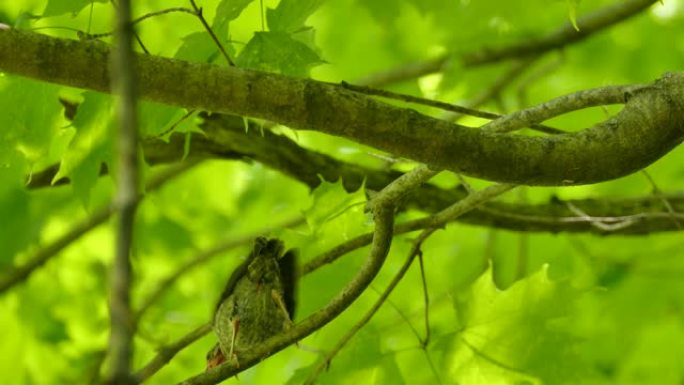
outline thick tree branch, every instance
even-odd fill
[[[240,69],[185,62],[147,55],[137,57],[141,96],[150,100],[189,108],[257,117],[302,129],[311,129],[347,138],[439,168],[443,168],[484,179],[518,184],[539,185],[565,185],[594,183],[626,175],[645,167],[667,153],[684,139],[684,74],[669,74],[649,87],[635,93],[619,114],[607,121],[578,133],[540,137],[496,133],[460,126],[426,116],[411,110],[394,107],[336,86],[315,81]],[[15,74],[108,93],[109,84],[106,60],[110,48],[99,42],[83,42],[54,38],[17,30],[0,31],[0,69]]]
[[[670,212],[684,212],[684,194],[667,194],[660,198],[651,195],[633,198],[614,198],[565,200],[556,199],[544,204],[529,204],[498,202],[491,202],[458,218],[458,222],[517,231],[536,232],[580,232],[607,235],[638,235],[666,231],[680,230],[675,221],[665,215]],[[209,135],[194,135],[191,141],[189,159],[213,158],[255,160],[309,186],[312,190],[321,183],[321,179],[332,182],[341,179],[346,191],[355,191],[365,182],[367,188],[378,191],[402,174],[396,171],[373,169],[341,161],[327,155],[303,148],[287,137],[266,130],[262,132],[254,125],[245,133],[243,120],[238,117],[215,114],[206,117],[201,129]],[[401,203],[405,207],[430,212],[435,212],[466,196],[466,190],[461,188],[443,189],[426,183],[410,193]],[[173,162],[182,158],[185,136],[180,134],[171,135],[169,143],[153,138],[144,142],[144,150],[147,161],[153,164]],[[575,207],[595,217],[623,220],[627,217],[632,218],[631,225],[608,232],[598,228],[585,218],[579,218],[569,207]],[[35,188],[49,185],[59,167],[54,167],[40,173],[34,174],[28,187]],[[672,210],[663,206],[663,198],[672,205]]]
[[[415,63],[372,75],[358,81],[359,84],[379,86],[416,78],[441,71],[451,60],[459,62],[463,67],[472,67],[499,62],[505,60],[542,54],[580,41],[606,28],[626,20],[640,13],[658,1],[656,0],[619,0],[612,4],[577,18],[577,24],[579,31],[569,22],[565,23],[562,27],[545,36],[535,39],[528,39],[517,44],[493,48],[484,48],[471,52],[460,54],[448,53],[431,60]]]

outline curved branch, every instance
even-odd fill
[[[368,257],[359,271],[339,294],[324,307],[294,326],[291,330],[273,337],[241,357],[239,367],[229,361],[207,372],[184,381],[184,385],[215,384],[250,367],[269,356],[326,325],[352,304],[365,290],[378,273],[388,254],[392,242],[395,204],[405,193],[431,178],[436,172],[424,166],[420,166],[412,171],[401,176],[387,186],[368,202],[368,208],[372,211],[375,223],[371,249]]]
[[[629,85],[625,86],[611,86],[585,90],[555,98],[548,101],[501,117],[490,122],[482,126],[481,129],[496,132],[509,132],[532,125],[569,112],[590,107],[624,103],[630,96],[647,87],[646,85]]]
[[[181,382],[184,385],[202,385],[215,384],[252,366],[264,359],[314,332],[331,321],[351,304],[361,294],[376,275],[381,267],[388,253],[392,238],[393,214],[393,206],[377,205],[378,210],[374,213],[375,221],[375,229],[372,246],[366,261],[352,281],[327,305],[287,331],[271,338],[256,348],[240,356],[240,367],[236,367],[229,362],[223,364],[215,368]]]
[[[179,352],[202,337],[211,332],[212,328],[211,322],[207,322],[187,334],[175,342],[159,349],[158,354],[143,367],[137,371],[134,375],[136,383],[142,383],[158,371],[169,362]]]
[[[508,185],[494,185],[479,191],[475,192],[464,199],[437,214],[432,217],[432,225],[423,231],[414,242],[405,262],[380,297],[368,312],[345,334],[325,357],[309,376],[305,383],[308,384],[313,384],[322,371],[327,367],[332,359],[373,316],[389,296],[408,270],[414,259],[420,252],[420,248],[424,241],[441,226],[483,203],[514,188],[514,186]]]
[[[624,176],[645,167],[665,154],[684,139],[684,74],[670,74],[632,96],[619,114],[607,121],[578,133],[540,137],[493,133],[457,125],[420,114],[412,110],[394,107],[337,86],[311,80],[290,78],[280,75],[173,60],[149,55],[139,55],[137,59],[141,96],[149,100],[189,108],[257,117],[302,129],[310,129],[344,137],[439,168],[447,169],[483,179],[517,184],[538,185],[566,185],[595,183]],[[105,92],[109,92],[109,77],[106,64],[109,46],[96,42],[83,42],[49,37],[23,31],[0,31],[0,70],[53,82]]]
[[[668,194],[660,197],[652,195],[632,198],[612,198],[561,200],[556,198],[547,203],[531,204],[504,202],[491,202],[458,218],[461,223],[527,232],[579,232],[606,235],[640,235],[650,233],[681,230],[668,215],[684,211],[684,194]],[[239,117],[214,114],[206,117],[201,129],[209,135],[197,135],[192,137],[188,159],[218,158],[236,160],[252,159],[303,183],[313,189],[321,183],[321,179],[331,182],[341,179],[346,191],[355,191],[363,185],[377,192],[402,174],[397,171],[373,169],[338,160],[330,156],[300,147],[293,140],[266,130],[262,134],[256,126],[245,132],[243,120]],[[424,184],[409,194],[402,202],[402,206],[426,212],[436,212],[465,197],[466,191],[461,188],[443,189],[430,184]],[[147,140],[143,145],[147,162],[153,164],[173,162],[182,158],[185,135],[173,134],[168,144],[155,138]],[[593,217],[623,219],[627,217],[632,219],[631,225],[610,231],[602,231],[585,218],[579,218],[569,207],[576,207]],[[57,170],[58,166],[33,174],[29,187],[34,188],[49,186]],[[664,207],[663,198],[669,203],[671,208]]]

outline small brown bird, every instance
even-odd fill
[[[284,248],[283,242],[274,238],[257,237],[249,257],[232,274],[215,309],[214,318],[214,331],[218,338],[218,342],[207,354],[207,371],[229,359],[234,359],[237,366],[239,355],[289,327],[294,314],[295,300],[296,266],[296,252],[292,249],[283,254]]]

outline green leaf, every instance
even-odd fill
[[[6,267],[12,264],[15,255],[20,251],[24,249],[33,237],[32,235],[35,231],[35,223],[32,223],[29,207],[29,197],[27,193],[16,184],[12,185],[8,182],[22,176],[16,169],[6,169],[0,168],[0,179],[4,182],[2,187],[0,187],[0,211],[2,214],[2,230],[0,233],[0,268]]]
[[[77,131],[60,163],[60,169],[53,179],[53,183],[62,178],[66,177],[70,178],[73,190],[85,205],[89,204],[90,191],[97,181],[102,163],[111,164],[112,134],[113,126],[111,98],[105,95],[93,92],[85,92],[83,101],[80,105],[73,121],[73,125]]]
[[[190,34],[182,38],[183,42],[174,55],[174,58],[182,60],[205,63],[210,63],[217,59],[220,55],[219,48],[209,34],[205,31],[201,31]],[[229,55],[234,58],[234,50],[231,44],[228,44],[227,35],[228,37],[228,23],[224,22],[212,27],[213,31],[219,39]]]
[[[373,18],[374,18],[384,25],[389,25],[399,17],[401,11],[401,7],[398,7],[396,0],[377,0],[373,1],[357,0],[359,6],[366,8]]]
[[[15,77],[0,78],[0,105],[5,107],[0,115],[0,132],[0,144],[4,154],[0,156],[0,160],[18,159],[10,153],[19,152],[31,164],[43,161],[49,153],[52,141],[59,129],[58,124],[61,118],[62,107],[59,101],[59,87],[51,84]]]
[[[27,287],[22,293],[18,309],[18,315],[24,324],[29,327],[37,338],[49,344],[54,344],[68,340],[68,336],[66,324],[62,318],[57,316],[54,310],[55,306],[54,303],[59,300],[60,293],[56,292],[49,293],[41,292],[32,287]]]
[[[286,75],[301,77],[306,77],[311,68],[324,62],[314,51],[305,44],[297,40],[293,39],[291,35],[281,32],[256,32],[252,38],[241,52],[237,59],[236,63],[240,67],[279,73]]]
[[[168,131],[171,127],[175,125],[174,130],[179,128],[178,125],[193,124],[193,119],[185,119],[179,123],[180,120],[186,115],[187,111],[185,109],[152,102],[142,101],[138,103],[138,116],[141,117],[139,124],[139,130],[141,137],[149,137],[157,136]]]
[[[310,228],[314,231],[319,231],[327,224],[340,217],[352,209],[361,207],[367,201],[362,188],[353,193],[347,192],[344,188],[342,180],[333,183],[324,181],[312,192],[312,203],[310,208],[304,212],[306,218]]]
[[[323,371],[317,379],[316,383],[333,384],[349,384],[351,379],[356,379],[367,384],[406,384],[398,366],[395,355],[383,351],[382,342],[382,331],[368,324],[340,351],[330,363],[330,367]],[[286,384],[301,384],[309,377],[313,369],[321,363],[317,360],[309,367],[299,368]],[[341,338],[341,334],[335,338]]]
[[[75,16],[77,14],[85,7],[95,2],[104,3],[108,3],[108,0],[49,0],[43,12],[43,16],[47,17],[51,16],[55,16],[64,14],[69,13]]]
[[[477,377],[483,383],[514,383],[518,381],[529,381],[533,383],[572,383],[581,379],[585,369],[576,350],[581,339],[571,334],[571,317],[575,301],[580,293],[565,283],[555,283],[548,279],[546,269],[542,269],[533,275],[516,283],[505,291],[497,289],[492,280],[491,270],[480,278],[472,287],[468,304],[458,308],[464,327],[450,363],[453,378],[460,383],[470,383]]]
[[[268,26],[271,31],[293,32],[303,27],[308,17],[316,11],[326,0],[281,0],[275,9],[268,9],[266,14]]]
[[[222,0],[219,4],[216,9],[216,18],[214,22],[215,24],[232,21],[237,18],[248,5],[255,0]]]
[[[218,56],[218,49],[208,33],[203,31],[189,34],[182,38],[183,42],[174,55],[174,58],[182,60],[204,63],[211,62]]]
[[[153,218],[141,218],[136,224],[136,245],[139,250],[143,252],[150,253],[160,250],[171,258],[185,250],[194,246],[193,239],[189,230],[183,223],[163,213],[161,213]],[[149,234],[154,234],[154,237],[150,237]]]
[[[183,42],[176,52],[173,58],[184,60],[204,63],[213,61],[220,56],[220,49],[207,31],[202,31],[189,34],[182,38]],[[247,5],[248,5],[254,0],[222,0],[217,6],[214,19],[211,24],[211,29],[226,50],[229,56],[234,57],[235,52],[233,46],[228,42],[230,20],[231,21],[237,18]]]
[[[565,0],[568,5],[568,15],[571,22],[576,31],[577,31],[581,30],[577,24],[576,16],[577,18],[577,9],[580,2],[580,0]]]

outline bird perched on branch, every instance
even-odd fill
[[[292,250],[285,251],[283,242],[274,238],[257,237],[249,257],[232,274],[215,309],[213,329],[219,341],[207,354],[207,371],[227,360],[233,359],[238,366],[239,355],[289,327],[294,314],[295,300],[296,266],[296,252]]]

